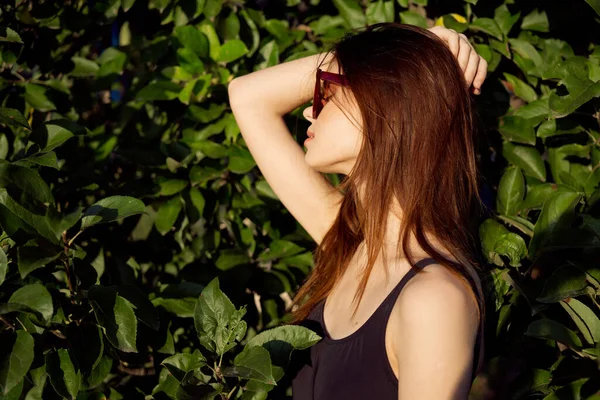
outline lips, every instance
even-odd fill
[[[314,132],[310,131],[309,129],[307,132],[307,136],[310,138],[314,137],[315,136]]]

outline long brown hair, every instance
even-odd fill
[[[434,34],[423,28],[397,23],[379,23],[346,33],[326,54],[331,53],[348,81],[348,87],[340,88],[346,98],[346,89],[352,93],[362,117],[362,145],[354,167],[335,189],[344,195],[337,218],[315,251],[315,266],[293,299],[291,323],[295,324],[306,318],[317,303],[327,297],[349,263],[361,242],[365,242],[368,253],[367,265],[355,297],[355,314],[364,293],[367,281],[380,251],[385,250],[384,243],[386,221],[395,196],[402,211],[402,224],[398,242],[411,267],[419,271],[410,252],[409,243],[411,232],[423,250],[465,282],[477,306],[480,324],[485,314],[484,295],[477,275],[482,268],[478,229],[483,203],[479,195],[480,174],[477,151],[478,114],[458,62],[445,43]],[[430,234],[440,241],[458,262],[448,259],[435,249],[427,239]],[[359,188],[368,194],[368,204],[362,204]]]

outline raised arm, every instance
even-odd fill
[[[311,168],[305,161],[305,152],[292,136],[282,117],[312,99],[315,82],[315,72],[319,61],[325,54],[319,54],[283,63],[236,78],[229,85],[228,89],[231,108],[246,144],[264,177],[283,204],[318,244],[336,219],[343,195],[336,191],[323,174]],[[325,63],[321,68],[327,68]]]

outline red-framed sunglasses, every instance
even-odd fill
[[[331,72],[324,71],[318,68],[316,72],[316,81],[315,85],[313,101],[312,118],[316,119],[324,106],[322,102],[325,97],[325,93],[328,88],[330,83],[332,83],[343,86],[347,86],[348,84],[347,78],[344,75]],[[323,81],[323,85],[320,84],[321,80]]]

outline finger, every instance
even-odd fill
[[[474,50],[471,50],[469,59],[464,74],[467,87],[471,86],[478,70],[478,66],[480,61],[480,58]]]
[[[460,38],[456,31],[451,29],[448,29],[447,37],[446,40],[448,44],[448,46],[453,55],[456,57],[458,56],[460,48]]]
[[[463,40],[474,50],[475,50],[474,46],[472,45],[467,36],[461,33],[457,35],[459,36],[459,38]]]
[[[460,45],[459,52],[457,57],[460,67],[463,72],[465,71],[472,51],[470,44],[465,43],[466,41],[459,36],[459,41]]]
[[[482,57],[481,56],[478,65],[478,69],[475,77],[473,82],[473,86],[476,88],[480,89],[486,77],[487,73],[488,62]]]

